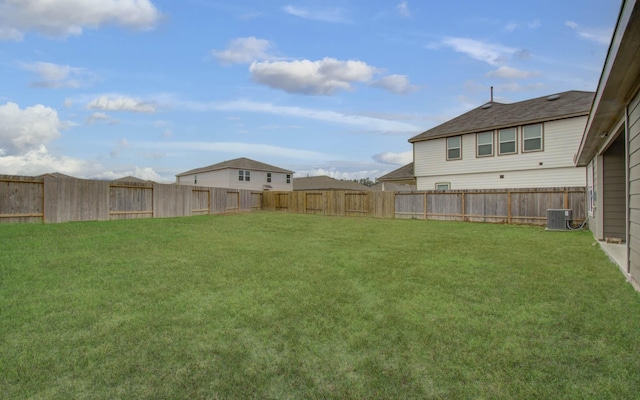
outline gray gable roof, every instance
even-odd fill
[[[176,175],[177,177],[187,175],[225,169],[229,169],[250,170],[255,171],[276,172],[280,173],[293,174],[293,171],[288,170],[253,160],[246,158],[239,158],[230,160],[200,168],[193,169]]]
[[[334,179],[328,176],[313,176],[315,177],[293,178],[293,190],[296,191],[323,190],[345,190],[366,191],[371,190],[369,187],[352,181]]]
[[[507,104],[495,102],[490,102],[424,132],[410,139],[410,143],[431,139],[492,130],[579,116],[588,115],[594,96],[594,92],[576,91],[568,91],[553,95]]]
[[[411,180],[415,179],[414,174],[414,162],[408,164],[386,174],[378,178],[377,177],[377,181],[390,181],[407,180]]]

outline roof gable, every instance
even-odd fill
[[[288,170],[267,164],[243,157],[231,160],[224,161],[220,163],[214,164],[204,167],[194,169],[175,175],[178,176],[190,175],[194,174],[225,169],[251,170],[256,171],[274,172],[292,174],[293,171]]]
[[[594,92],[576,91],[568,91],[553,95],[507,104],[495,102],[490,102],[424,132],[410,139],[409,142],[414,142],[438,138],[516,126],[542,122],[578,116],[588,115],[594,96]]]
[[[377,177],[377,181],[390,181],[407,180],[411,180],[415,179],[414,174],[414,163],[412,162],[386,174],[378,178]]]

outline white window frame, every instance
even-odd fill
[[[250,171],[248,170],[239,170],[239,175],[238,180],[240,181],[244,181],[249,182],[250,180]]]
[[[522,153],[529,152],[535,152],[544,150],[544,139],[543,124],[536,124],[532,125],[522,126]],[[528,140],[529,141],[533,140],[537,140],[539,138],[540,144],[539,148],[528,150],[524,147]],[[534,137],[527,138],[527,129],[532,127],[539,127],[539,135]]]
[[[272,181],[272,177],[271,172],[267,172],[267,183],[271,183]]]
[[[286,176],[286,183],[289,184],[291,183],[291,176],[292,175],[288,174]]]
[[[498,155],[502,155],[517,154],[518,152],[518,128],[507,128],[505,129],[500,129],[498,132]],[[502,145],[507,143],[513,143],[514,147],[514,150],[509,152],[502,152]],[[502,133],[513,132],[514,136],[514,140],[502,140]]]
[[[450,182],[436,182],[435,185],[435,190],[439,191],[450,190],[451,188],[451,186]]]
[[[462,136],[453,136],[451,137],[447,137],[446,140],[446,159],[447,161],[452,160],[461,160],[462,158]],[[458,150],[459,154],[458,153],[458,157],[450,157],[450,152],[453,150]],[[458,145],[456,146],[451,146],[449,142],[453,139],[458,139]]]
[[[476,134],[476,157],[480,158],[483,157],[492,157],[494,154],[494,132],[492,131],[489,131],[485,132],[480,132]],[[480,154],[480,147],[482,146],[490,146],[491,150],[489,154]],[[491,140],[489,143],[481,143],[480,138],[481,135],[485,136],[490,134]]]

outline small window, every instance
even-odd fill
[[[493,156],[493,132],[485,132],[483,133],[479,133],[476,135],[477,149],[477,157]]]
[[[272,177],[271,173],[267,173],[267,181],[268,183],[272,182]]]
[[[198,180],[198,178],[197,174],[195,175],[194,176],[194,184],[197,184]]]
[[[442,191],[446,190],[450,190],[450,183],[448,182],[442,182],[440,183],[436,183],[435,186],[435,190]]]
[[[245,171],[241,170],[239,172],[239,181],[244,181],[244,172]]]
[[[447,138],[447,160],[457,160],[462,158],[461,149],[461,136],[451,137]]]
[[[523,152],[541,151],[543,149],[542,124],[536,124],[538,125],[523,126]]]
[[[292,175],[288,174],[286,176],[286,183],[289,184],[291,183],[291,176]]]
[[[513,154],[517,152],[516,140],[517,136],[516,128],[511,128],[507,129],[503,129],[499,131],[499,155],[509,154]]]
[[[245,171],[245,181],[248,181],[246,182],[250,181],[250,171]]]

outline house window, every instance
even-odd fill
[[[511,128],[507,129],[503,129],[499,131],[499,155],[509,154],[513,154],[517,152],[516,139],[517,135],[516,128]]]
[[[435,183],[435,190],[442,191],[446,190],[450,190],[450,183],[448,182],[442,182],[438,183]]]
[[[239,173],[239,181],[250,181],[250,171],[240,170]]]
[[[198,180],[197,174],[195,175],[194,176],[194,184],[197,184],[197,180]]]
[[[272,182],[272,178],[271,173],[267,173],[267,181],[268,183]]]
[[[447,138],[447,160],[456,160],[461,159],[461,136],[451,137]]]
[[[536,124],[538,125],[523,126],[523,152],[541,151],[543,148],[542,124]]]
[[[286,183],[289,184],[291,183],[291,176],[292,175],[288,174],[286,176]]]
[[[479,133],[476,135],[477,149],[477,157],[493,156],[493,132],[485,132],[483,133]]]

